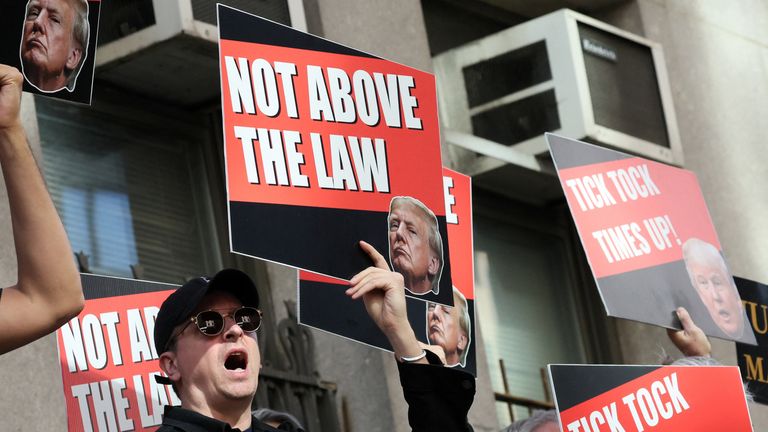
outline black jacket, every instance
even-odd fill
[[[409,406],[408,420],[413,432],[469,432],[473,430],[467,421],[467,414],[473,402],[475,391],[475,378],[466,372],[437,365],[440,361],[428,351],[430,365],[398,363],[399,375],[405,398]],[[217,432],[240,431],[221,421],[178,407],[166,407],[163,418],[163,424],[156,432]],[[252,432],[280,431],[253,418]]]
[[[162,426],[155,432],[233,432],[240,431],[240,429],[232,428],[229,424],[181,407],[166,406],[164,413]],[[270,432],[279,430],[263,423],[254,417],[252,417],[252,432]]]

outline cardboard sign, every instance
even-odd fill
[[[434,76],[222,5],[218,5],[221,83],[231,251],[284,264],[346,280],[369,265],[367,257],[358,249],[358,240],[366,240],[386,256],[388,251],[392,266],[405,275],[409,295],[452,305],[451,287],[442,185],[440,146]],[[413,235],[415,245],[395,246],[396,226],[422,226]]]
[[[752,432],[752,426],[742,384],[737,367],[715,366],[628,366],[584,365],[548,365],[562,432],[638,432],[649,431],[660,432],[705,431]]]
[[[424,343],[439,345],[445,351],[448,364],[465,370],[476,376],[475,337],[475,317],[472,220],[471,181],[469,177],[444,168],[444,185],[452,275],[457,293],[452,308],[406,297],[408,317],[417,338]],[[299,274],[299,322],[306,325],[384,350],[391,351],[391,346],[384,335],[369,317],[361,300],[351,300],[344,293],[349,286],[346,282],[307,272],[302,270]]]
[[[92,92],[101,0],[13,0],[1,2],[0,11],[0,63],[18,68],[25,76],[23,91],[90,105]]]
[[[86,302],[84,311],[57,330],[57,342],[61,366],[68,421],[68,430],[72,432],[100,430],[151,431],[161,424],[164,405],[181,405],[170,386],[157,384],[153,376],[160,374],[153,336],[155,318],[163,301],[178,286],[166,284],[83,274],[81,278]]]
[[[764,284],[742,278],[734,277],[748,317],[749,322],[755,334],[757,341],[757,347],[740,343],[736,344],[738,363],[742,375],[742,379],[748,382],[747,388],[754,397],[754,401],[763,404],[768,404],[768,372],[766,362],[768,355],[768,286]]]
[[[695,175],[689,171],[547,133],[547,139],[567,201],[608,315],[673,328],[681,328],[674,311],[681,306],[687,309],[696,323],[710,336],[755,344],[755,338],[747,322],[735,284],[721,251],[721,247]]]

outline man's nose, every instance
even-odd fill
[[[396,233],[397,238],[402,240],[403,239],[405,238],[405,232],[407,228],[406,227],[404,224],[400,224],[397,228]]]
[[[716,285],[713,285],[712,290],[713,294],[712,295],[714,300],[718,302],[722,302],[723,300],[723,295],[722,288]]]
[[[44,21],[47,16],[47,11],[43,10],[41,10],[33,21],[33,30],[38,31],[44,31],[45,26],[43,25]]]
[[[225,326],[224,337],[227,340],[235,340],[243,336],[244,332],[241,327],[237,324],[232,316],[225,317],[224,326]]]

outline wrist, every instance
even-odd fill
[[[7,142],[12,142],[16,138],[24,138],[25,134],[23,126],[20,120],[16,120],[13,124],[4,127],[0,127],[0,142],[6,143]]]
[[[394,353],[398,359],[405,357],[408,358],[419,356],[423,351],[411,327],[407,326],[386,334],[387,338],[392,346]]]
[[[422,348],[421,353],[415,356],[402,356],[398,357],[398,361],[402,363],[415,363],[419,362],[427,356],[427,352],[426,350]]]

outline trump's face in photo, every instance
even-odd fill
[[[438,293],[440,276],[443,267],[442,248],[442,240],[438,230],[436,217],[422,202],[410,197],[397,197],[392,200],[388,217],[389,233],[388,237],[390,258],[393,270],[403,275],[406,288],[413,293],[422,294],[430,292]]]
[[[27,5],[20,51],[22,71],[28,82],[41,91],[52,92],[66,88],[73,91],[74,83],[84,60],[88,42],[89,29],[88,20],[88,5],[86,0],[30,0]]]
[[[728,336],[737,338],[742,335],[744,326],[744,314],[740,297],[730,273],[720,252],[711,244],[695,238],[687,240],[683,247],[683,254],[687,270],[692,284],[708,311],[715,324]]]
[[[428,303],[427,310],[427,334],[430,344],[440,346],[444,353],[447,366],[466,365],[466,355],[470,342],[470,323],[466,298],[454,287],[454,307],[433,303]]]

